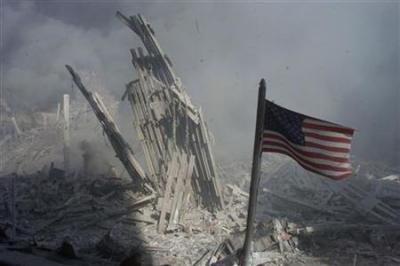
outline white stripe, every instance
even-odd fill
[[[285,145],[285,147],[297,156],[312,163],[323,164],[329,166],[339,167],[344,168],[351,168],[351,164],[347,162],[335,162],[331,160],[326,159],[316,158],[305,156],[297,152],[294,148],[290,149],[291,147],[279,141],[272,140],[275,142],[280,144]],[[274,144],[264,144],[263,143],[262,148],[269,148],[284,149],[283,147],[272,145]]]
[[[311,143],[323,145],[328,147],[337,148],[344,148],[349,149],[351,148],[351,144],[349,143],[343,143],[330,141],[322,140],[318,139],[313,137],[305,136],[305,141]]]
[[[278,136],[279,136],[287,140],[290,144],[298,149],[303,151],[319,153],[320,154],[335,157],[344,158],[348,159],[349,157],[349,152],[336,152],[328,151],[324,149],[321,149],[312,147],[308,147],[295,144],[292,142],[288,140],[282,135],[276,132],[268,130],[264,130],[264,133],[272,134]],[[280,140],[264,138],[265,139],[269,140],[280,141]],[[284,143],[283,140],[282,143]]]
[[[348,173],[352,173],[351,169],[344,171],[340,171],[326,170],[320,169],[309,165],[309,164],[302,162],[298,162],[313,170],[331,176],[341,176]],[[286,150],[281,148],[280,150],[283,152],[287,151]],[[276,147],[273,148],[276,149]]]
[[[313,133],[324,136],[333,137],[341,138],[349,140],[353,139],[349,135],[341,133],[334,132],[330,131],[322,130],[308,128],[304,128],[303,126],[302,131],[304,133]]]

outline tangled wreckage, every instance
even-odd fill
[[[116,16],[140,38],[146,51],[141,48],[130,50],[137,78],[127,84],[122,100],[127,99],[131,105],[135,130],[142,149],[141,159],[137,147],[131,148],[113,118],[118,102],[97,86],[93,92],[88,89],[77,72],[67,66],[75,84],[87,102],[77,98],[71,102],[69,95],[65,95],[56,112],[43,112],[30,119],[15,115],[1,98],[2,123],[0,145],[2,151],[0,189],[2,195],[0,209],[0,264],[12,265],[237,265],[244,237],[250,168],[248,162],[215,163],[209,133],[201,110],[193,105],[183,85],[173,70],[171,61],[162,50],[154,35],[154,31],[141,15],[126,17],[118,12]],[[359,162],[357,175],[340,182],[323,179],[300,168],[293,162],[282,156],[272,156],[264,160],[252,265],[398,265],[400,261],[400,185],[399,170],[378,164]],[[89,167],[99,154],[86,139],[80,143],[83,161],[81,169],[74,169],[73,141],[85,130],[101,132],[91,117],[94,113],[124,170],[118,174],[111,162],[108,170],[94,174]],[[146,172],[142,166],[142,160],[147,165]],[[93,112],[88,114],[88,103]]]

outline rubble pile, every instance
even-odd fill
[[[34,172],[50,162],[55,161],[62,161],[62,139],[56,129],[53,128],[49,129],[41,127],[37,127],[25,131],[20,135],[18,137],[10,135],[4,137],[0,144],[0,148],[2,152],[0,169],[0,173],[5,174],[15,172],[21,174]]]
[[[246,197],[237,193],[227,192],[231,197],[231,209],[241,210],[237,213],[227,213],[221,212],[216,215],[206,210],[191,205],[183,219],[183,223],[162,235],[157,232],[157,224],[160,214],[157,208],[157,201],[155,195],[144,195],[130,179],[107,176],[67,176],[63,170],[52,168],[31,175],[23,176],[3,176],[0,180],[0,191],[5,197],[1,200],[0,217],[0,228],[5,237],[2,241],[26,242],[28,247],[32,245],[36,248],[55,251],[59,249],[67,242],[72,246],[79,259],[83,253],[86,260],[95,261],[100,258],[112,260],[108,264],[119,262],[138,251],[144,254],[152,254],[142,259],[153,262],[149,264],[161,265],[167,262],[176,261],[170,265],[189,265],[206,250],[211,250],[215,247],[233,232],[244,229]],[[16,221],[14,226],[10,217],[13,209],[10,205],[11,190],[10,179],[14,179],[16,199],[15,203]],[[16,227],[17,237],[11,238],[12,226]]]
[[[304,170],[286,157],[277,155],[269,155],[263,162],[259,201],[257,211],[257,228],[254,247],[254,258],[257,262],[271,264],[284,262],[289,265],[328,265],[395,265],[399,262],[400,220],[400,209],[398,204],[400,184],[399,169],[391,168],[384,165],[362,162],[355,162],[357,173],[348,179],[339,182],[323,178]],[[222,265],[237,262],[243,242],[244,234],[240,233],[238,237],[229,238],[227,242],[232,247],[214,258]],[[250,171],[250,165],[236,162],[229,167],[237,166],[231,172],[232,180],[236,180],[244,186],[248,186],[247,182],[240,182],[237,177],[245,175]],[[236,178],[232,176],[234,172],[238,173]]]
[[[290,218],[296,221],[302,221],[316,218],[316,214],[324,221],[333,221],[350,223],[362,221],[369,223],[396,224],[400,223],[400,215],[398,207],[398,192],[400,192],[399,177],[389,181],[384,176],[389,173],[398,173],[398,170],[385,168],[378,170],[373,166],[369,170],[369,165],[358,165],[359,171],[352,177],[339,182],[317,176],[300,168],[294,163],[289,160],[275,171],[271,171],[264,174],[262,189],[261,200],[265,202],[270,202],[270,205],[264,208],[266,212],[284,208],[290,210]]]
[[[227,265],[238,258],[244,239],[248,194],[236,183],[225,183],[223,190],[225,209],[215,213],[194,205],[189,206],[179,225],[158,234],[157,225],[161,213],[157,206],[161,202],[153,195],[146,195],[128,177],[66,175],[64,171],[48,166],[38,173],[27,176],[2,176],[0,188],[3,197],[0,210],[3,241],[11,241],[12,227],[10,200],[11,194],[10,179],[14,178],[15,189],[16,229],[15,244],[23,241],[36,249],[58,252],[59,260],[66,259],[58,251],[67,243],[72,246],[77,259],[105,265],[116,265],[138,253],[144,265]],[[352,265],[355,260],[361,265],[397,265],[400,257],[400,223],[389,223],[385,220],[380,220],[366,211],[356,211],[365,206],[359,201],[360,206],[349,200],[341,193],[333,189],[318,176],[310,176],[285,158],[280,156],[271,160],[264,160],[262,185],[259,203],[253,261],[265,265],[344,265]],[[396,197],[382,197],[382,202],[399,214],[400,210],[391,200],[397,203],[400,196]],[[324,208],[315,204],[318,193],[325,196],[326,190],[332,193]],[[249,166],[236,163],[237,173],[231,180],[239,180]],[[355,176],[343,183],[357,185],[361,177]],[[388,178],[373,178],[365,183],[373,182],[385,184]],[[380,170],[366,171],[361,165],[360,170],[379,177]],[[399,175],[390,175],[390,181],[399,183]],[[287,193],[287,198],[280,196],[279,186]],[[305,186],[304,184],[315,180],[315,186]],[[297,176],[296,183],[290,181],[292,176]],[[287,174],[287,169],[294,171]]]
[[[63,168],[63,129],[64,125],[63,116],[62,103],[54,103],[58,107],[50,112],[43,112],[25,113],[20,111],[14,120],[15,126],[11,123],[2,123],[0,126],[0,147],[1,151],[0,162],[0,175],[6,175],[10,173],[16,173],[22,176],[40,171],[47,165],[47,167],[53,162],[56,167]],[[69,116],[71,144],[70,157],[73,168],[73,172],[81,172],[83,167],[83,162],[82,158],[92,147],[96,147],[92,153],[96,153],[94,160],[101,161],[105,158],[110,165],[117,166],[118,161],[113,158],[112,154],[99,151],[109,149],[109,144],[106,143],[103,133],[90,108],[81,96],[77,90],[73,90],[71,95],[70,112]],[[92,73],[84,72],[83,78],[86,82],[95,87],[97,91],[102,93],[102,98],[110,114],[115,115],[118,107],[118,103],[97,81],[96,76]],[[21,121],[20,117],[32,117],[31,123]],[[10,110],[9,115],[5,114],[3,118],[12,118]],[[100,161],[94,168],[105,168],[98,166],[102,163]],[[18,127],[20,131],[19,134],[16,129]],[[5,102],[2,97],[0,102]]]

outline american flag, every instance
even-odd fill
[[[288,155],[300,164],[304,168],[315,173],[337,180],[342,179],[352,174],[352,170],[349,158],[350,157],[351,141],[355,130],[340,125],[314,118],[286,109],[267,100],[265,106],[266,111],[263,130],[262,149],[263,152],[273,152]]]

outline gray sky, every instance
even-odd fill
[[[400,49],[399,2],[376,2],[352,3],[321,1],[302,3],[289,2],[283,3],[264,2],[242,3],[189,3],[167,2],[139,3],[132,1],[20,1],[2,0],[2,35],[1,58],[3,66],[2,90],[14,94],[9,98],[15,108],[42,109],[53,105],[60,94],[71,90],[71,81],[64,67],[67,62],[78,71],[94,70],[107,88],[119,97],[123,94],[124,85],[134,78],[128,49],[142,45],[129,29],[115,18],[115,12],[119,10],[126,15],[140,13],[146,17],[151,24],[162,47],[172,60],[175,68],[196,105],[201,105],[215,138],[217,155],[250,158],[254,131],[257,85],[261,77],[267,78],[267,97],[288,108],[313,116],[357,128],[354,144],[354,154],[366,159],[385,161],[399,166],[400,158],[400,79],[399,71]]]

